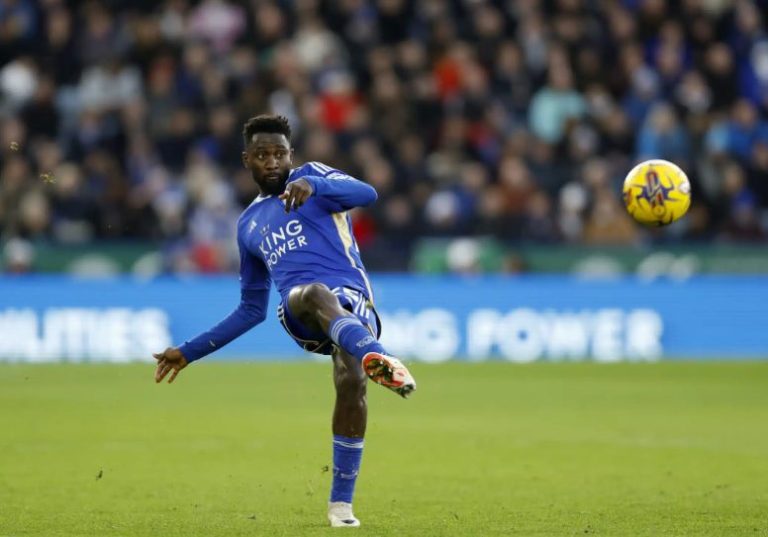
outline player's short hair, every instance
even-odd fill
[[[283,134],[290,143],[291,136],[291,128],[288,121],[284,116],[263,114],[251,118],[244,124],[243,133],[244,143],[247,147],[256,133]]]

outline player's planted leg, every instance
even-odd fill
[[[342,307],[337,298],[324,284],[308,284],[292,289],[288,299],[288,305],[292,313],[308,326],[318,328],[328,336],[339,347],[358,359],[363,369],[371,380],[394,391],[405,398],[416,389],[415,381],[406,367],[396,358],[390,356],[376,338],[357,317]]]
[[[366,377],[355,358],[342,350],[336,348],[333,355],[334,367],[334,383],[336,391],[336,400],[332,422],[333,438],[333,478],[328,509],[328,518],[332,527],[355,527],[360,525],[359,520],[353,515],[352,504],[354,489],[360,466],[364,442],[364,437],[367,421]]]

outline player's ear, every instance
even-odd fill
[[[289,157],[289,165],[291,165],[292,166],[294,154],[295,154],[295,151],[293,147],[290,148]]]
[[[247,168],[248,168],[247,159],[247,152],[245,151],[244,150],[241,154],[242,162],[244,167]]]

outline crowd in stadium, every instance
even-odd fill
[[[491,235],[501,240],[545,243],[632,244],[641,241],[761,241],[768,231],[768,4],[760,0],[452,0],[276,0],[130,1],[0,0],[0,227],[3,239],[51,240],[70,245],[100,239],[153,239],[164,246],[168,269],[215,272],[235,267],[234,221],[255,195],[255,185],[240,163],[242,122],[252,115],[270,110],[288,117],[293,128],[297,162],[317,159],[371,183],[379,193],[378,204],[355,215],[355,231],[362,250],[379,266],[405,267],[415,240],[426,236]],[[677,162],[691,177],[695,200],[689,216],[661,232],[646,232],[628,219],[621,205],[621,181],[634,162],[655,156]]]

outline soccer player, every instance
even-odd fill
[[[282,116],[260,115],[247,121],[243,130],[245,149],[241,157],[261,192],[238,219],[237,237],[240,253],[241,302],[233,312],[216,326],[179,346],[153,355],[158,362],[154,380],[159,383],[170,373],[169,384],[189,364],[224,346],[265,319],[270,285],[274,282],[282,298],[276,312],[285,330],[305,351],[332,355],[336,396],[332,422],[333,440],[333,477],[327,517],[332,527],[353,527],[361,524],[352,511],[353,492],[360,465],[367,420],[366,377],[404,397],[415,391],[416,383],[406,367],[397,359],[389,355],[378,340],[381,328],[367,274],[360,257],[347,211],[355,207],[371,205],[378,196],[372,187],[340,171],[317,162],[310,162],[292,169],[291,128]]]

